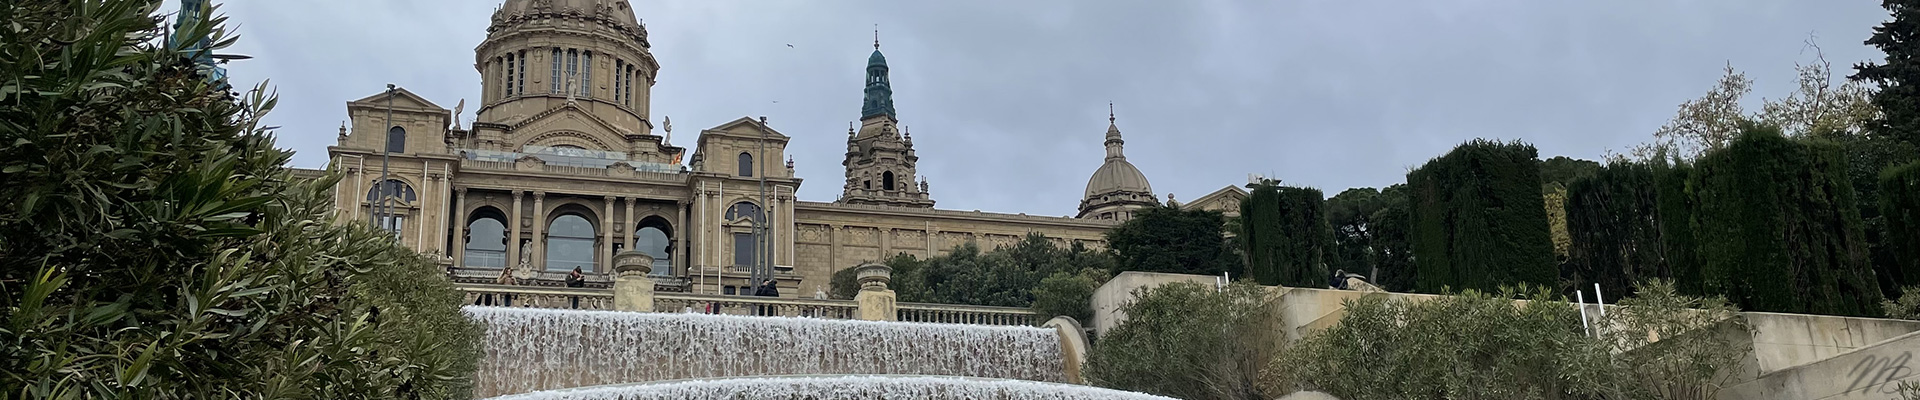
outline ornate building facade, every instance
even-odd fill
[[[401,87],[346,103],[351,127],[342,125],[336,145],[328,147],[331,168],[346,174],[335,189],[338,211],[346,221],[369,221],[392,230],[405,245],[440,258],[459,281],[490,282],[507,266],[529,284],[556,285],[575,267],[589,274],[589,287],[608,284],[613,254],[632,249],[653,255],[658,290],[745,295],[751,265],[769,265],[785,297],[809,297],[825,290],[834,271],[903,253],[929,258],[969,241],[986,248],[1014,243],[1029,233],[1043,234],[1062,246],[1077,242],[1099,248],[1103,233],[1138,208],[1158,204],[1144,175],[1125,160],[1118,128],[1111,122],[1105,137],[1107,159],[1089,181],[1078,219],[936,209],[927,183],[918,173],[911,134],[898,126],[886,62],[877,42],[868,63],[859,126],[849,128],[842,195],[833,202],[804,201],[794,196],[803,181],[784,160],[789,137],[758,119],[742,117],[699,131],[693,153],[672,143],[670,126],[649,114],[650,90],[663,66],[651,53],[647,33],[626,0],[508,0],[493,14],[487,37],[476,49],[475,63],[484,91],[472,127],[459,127],[456,114]]]

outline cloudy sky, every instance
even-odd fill
[[[1883,56],[1861,43],[1887,15],[1873,0],[1607,1],[1466,0],[1449,1],[1299,0],[1274,1],[996,0],[936,1],[635,1],[662,70],[653,92],[652,115],[672,117],[681,146],[693,146],[692,133],[744,116],[763,116],[789,137],[805,200],[832,201],[838,194],[846,126],[859,117],[863,71],[876,23],[890,64],[899,118],[915,135],[920,164],[940,208],[1073,215],[1087,179],[1102,161],[1108,102],[1114,102],[1129,159],[1148,176],[1159,195],[1192,199],[1259,173],[1334,193],[1349,187],[1377,187],[1402,182],[1406,171],[1470,138],[1520,139],[1537,145],[1543,158],[1558,155],[1594,159],[1644,141],[1684,102],[1705,92],[1729,63],[1756,81],[1754,98],[1784,96],[1793,89],[1793,64],[1812,60],[1804,44],[1811,35],[1837,67]],[[256,57],[229,65],[231,78],[240,86],[270,79],[281,100],[271,119],[299,167],[322,168],[348,101],[374,94],[393,82],[447,107],[480,97],[473,54],[498,0],[225,1],[242,41],[229,51]]]

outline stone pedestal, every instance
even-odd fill
[[[1054,328],[1060,337],[1063,371],[1066,378],[1066,383],[1077,384],[1085,384],[1083,367],[1088,354],[1087,338],[1084,329],[1075,318],[1064,316],[1056,316],[1042,325],[1044,327]]]
[[[613,286],[614,296],[614,309],[620,311],[654,312],[653,298],[654,283],[649,277],[654,262],[654,258],[640,251],[628,250],[616,254],[613,259],[615,278]]]
[[[861,290],[856,294],[855,299],[858,305],[858,319],[873,321],[897,321],[898,317],[895,293],[887,287],[890,280],[891,268],[881,264],[869,263],[856,267],[856,277],[861,286]]]

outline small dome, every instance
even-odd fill
[[[880,51],[876,49],[870,56],[868,65],[869,67],[876,66],[886,66],[886,59]]]
[[[1102,194],[1125,191],[1132,192],[1146,193],[1151,197],[1152,190],[1146,176],[1129,162],[1123,159],[1111,159],[1102,165],[1091,177],[1086,187],[1085,194],[1086,198],[1093,198]]]

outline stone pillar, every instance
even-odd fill
[[[643,252],[632,250],[626,250],[615,255],[614,270],[616,277],[614,283],[614,309],[620,311],[643,312],[654,312],[653,300],[654,284],[649,276],[654,259]]]
[[[464,267],[464,252],[468,234],[468,226],[465,222],[466,187],[454,188],[456,195],[456,206],[451,212],[455,218],[448,218],[455,222],[454,233],[451,255],[457,267]]]
[[[1063,359],[1063,371],[1067,383],[1074,384],[1085,384],[1083,367],[1088,354],[1087,338],[1083,327],[1074,318],[1066,316],[1056,316],[1041,326],[1054,328],[1061,340],[1061,352]]]
[[[544,197],[547,194],[543,191],[533,191],[533,218],[530,239],[532,241],[530,263],[534,267],[528,272],[545,270],[546,251],[545,247],[546,243],[544,231],[545,220]]]
[[[856,276],[862,288],[855,298],[858,305],[858,319],[872,321],[897,321],[898,316],[895,292],[888,288],[891,271],[890,267],[876,263],[868,263],[857,267]]]
[[[691,232],[688,217],[687,208],[690,204],[685,201],[677,201],[675,205],[676,213],[676,226],[671,230],[674,247],[673,251],[669,253],[672,262],[670,267],[676,269],[668,274],[670,275],[687,276],[689,262],[687,254],[687,235]]]
[[[509,219],[508,223],[510,232],[508,237],[506,266],[510,268],[518,268],[521,257],[522,224],[523,219],[522,210],[522,191],[514,190],[511,210],[509,210]]]
[[[599,251],[599,261],[595,271],[605,273],[614,271],[612,262],[615,230],[613,225],[614,207],[617,198],[613,196],[604,196],[603,212],[601,214],[601,223],[602,239]]]
[[[636,234],[637,230],[634,217],[634,205],[636,198],[624,198],[624,214],[621,235],[617,236],[622,238],[622,248],[626,250],[635,250],[634,246],[637,239]]]

